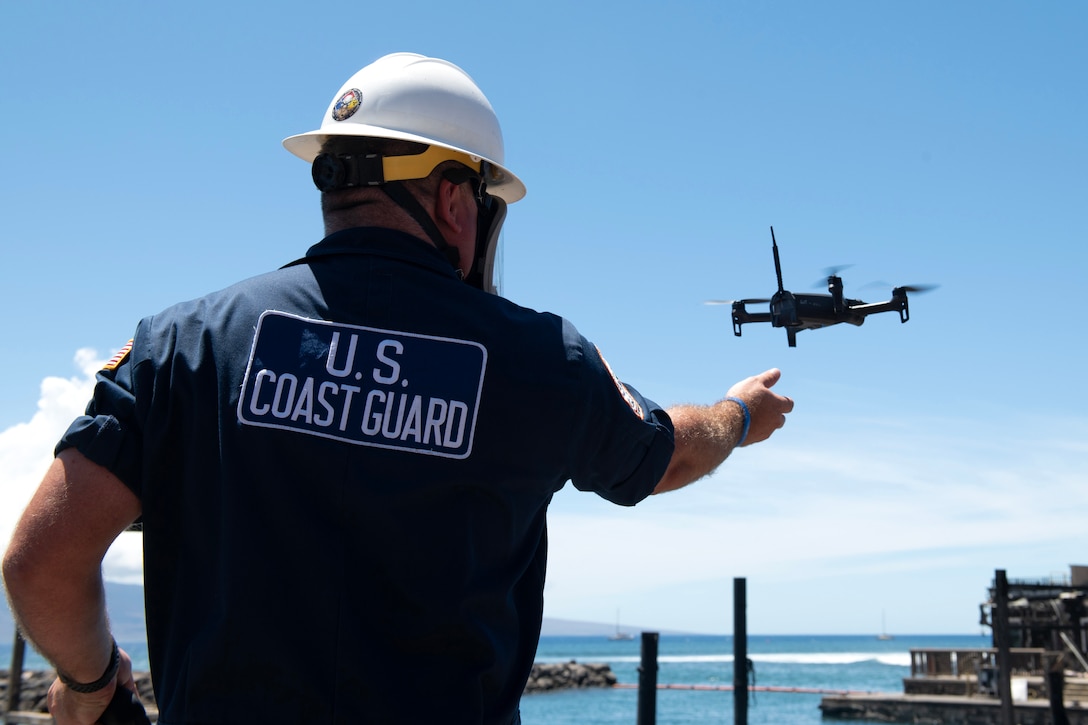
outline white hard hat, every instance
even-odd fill
[[[443,60],[412,53],[394,53],[383,57],[358,71],[337,92],[324,115],[320,129],[284,139],[283,144],[287,150],[311,164],[321,152],[326,141],[333,137],[356,136],[412,141],[456,152],[443,155],[445,159],[463,160],[468,165],[482,172],[488,193],[512,203],[525,196],[525,185],[504,166],[504,146],[500,127],[492,106],[473,80],[458,66]],[[399,176],[403,179],[427,176],[439,160],[415,176]]]

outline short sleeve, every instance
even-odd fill
[[[92,398],[83,415],[73,421],[56,446],[55,454],[73,447],[91,461],[102,466],[118,477],[126,486],[139,496],[142,449],[142,437],[137,418],[137,404],[134,384],[137,356],[132,351],[131,344],[97,373]]]
[[[596,348],[579,335],[570,355],[578,366],[581,385],[578,444],[574,459],[571,463],[572,482],[579,490],[592,491],[615,504],[631,506],[649,496],[665,473],[674,451],[674,430],[669,416],[659,405],[619,379]]]

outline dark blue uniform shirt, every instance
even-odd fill
[[[535,654],[541,620],[546,554],[546,508],[566,480],[619,504],[632,506],[650,493],[665,471],[673,450],[672,424],[661,408],[615,378],[597,350],[563,318],[529,310],[462,284],[437,250],[406,234],[378,229],[353,229],[329,236],[294,264],[142,320],[127,355],[101,372],[87,414],[74,422],[57,448],[74,447],[115,474],[140,497],[143,512],[148,642],[162,725],[182,723],[511,723]]]

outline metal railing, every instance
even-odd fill
[[[967,648],[955,649],[933,648],[910,649],[912,678],[953,677],[977,676],[983,668],[997,668],[997,648]],[[1042,675],[1046,670],[1044,659],[1047,650],[1040,648],[1010,648],[1009,664],[1012,671],[1022,674],[1035,674]]]

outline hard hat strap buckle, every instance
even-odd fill
[[[323,192],[362,186],[377,186],[385,183],[383,157],[379,154],[370,153],[362,154],[336,154],[322,153],[315,158],[312,167],[312,176],[315,186]]]

